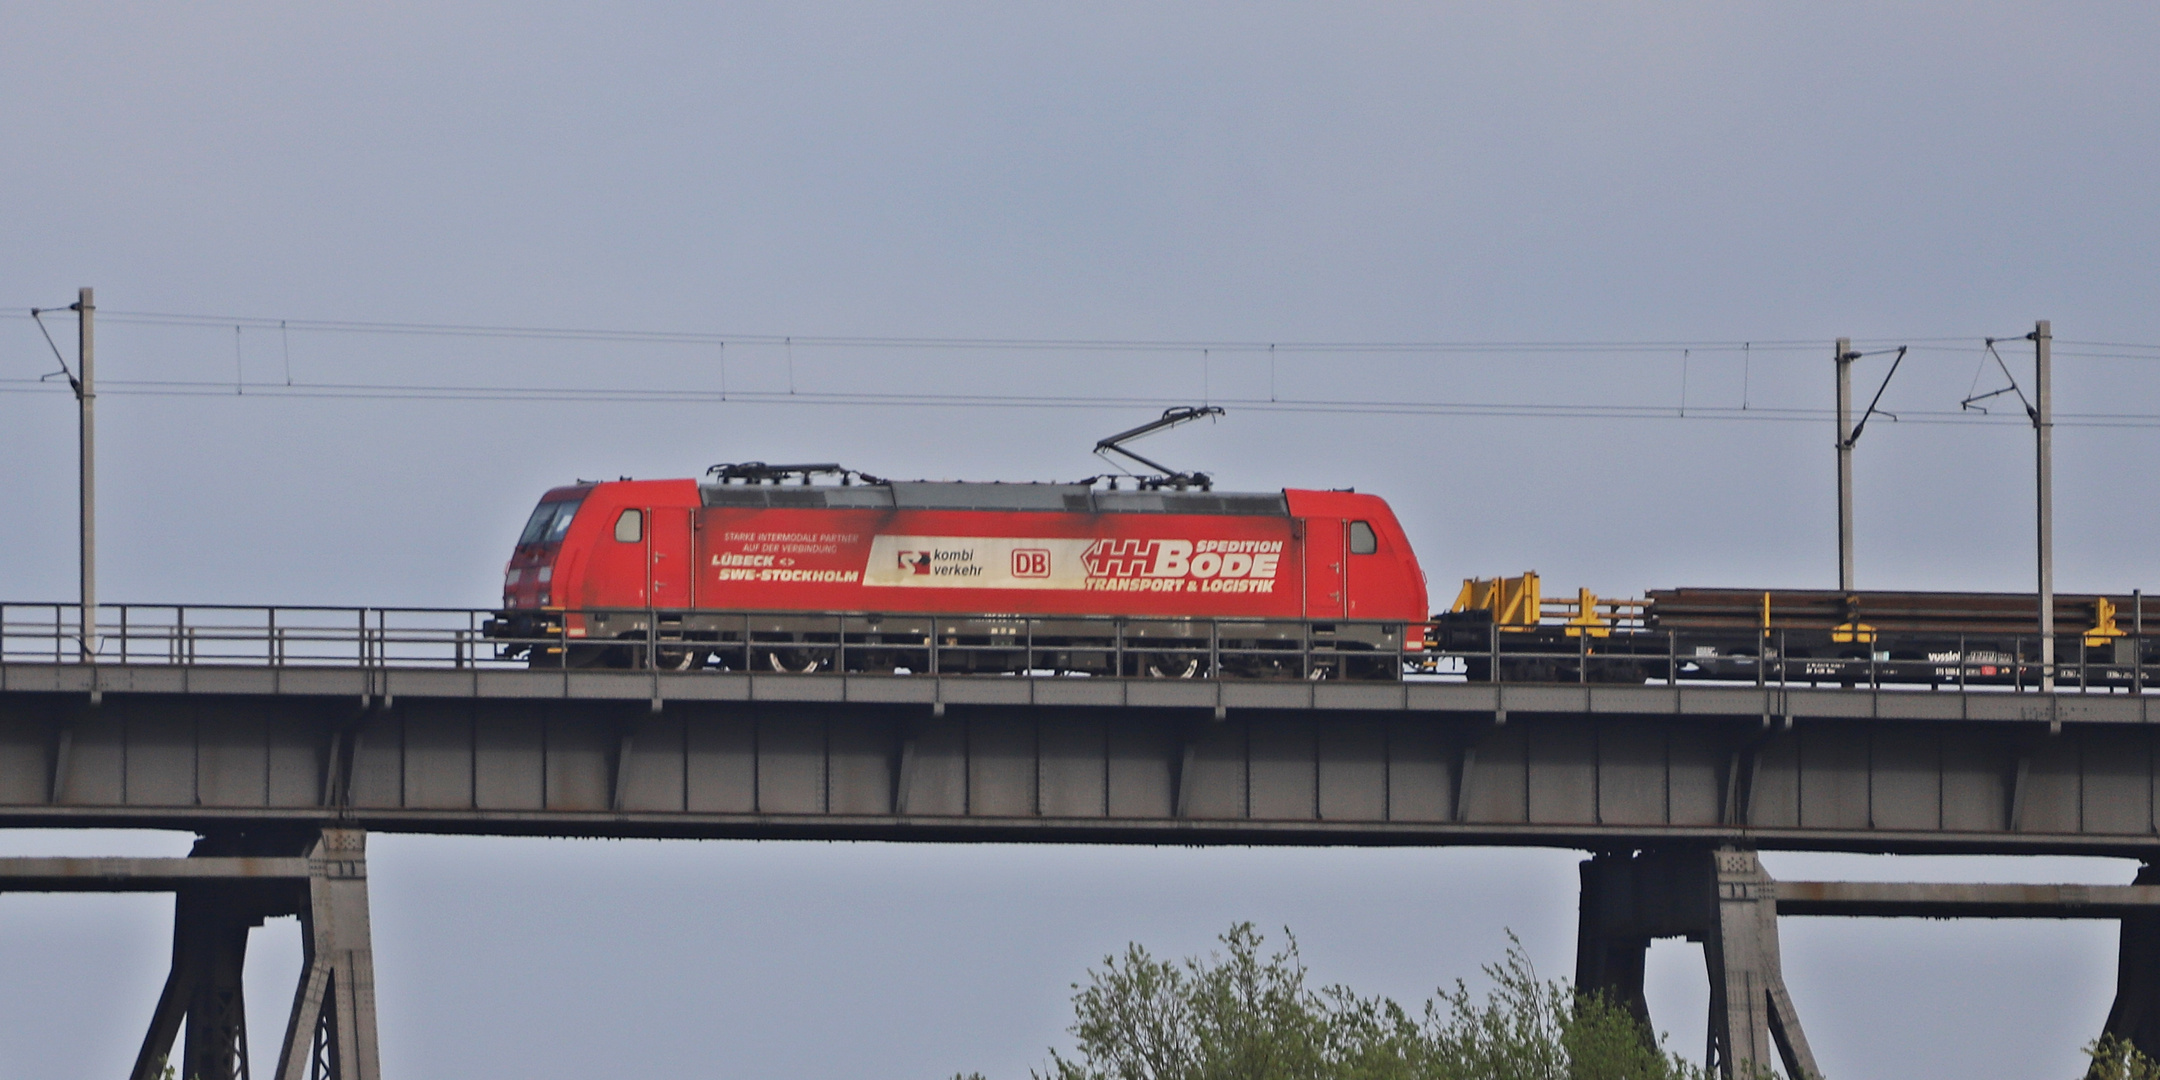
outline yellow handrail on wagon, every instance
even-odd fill
[[[2098,597],[2095,604],[2095,622],[2093,628],[2084,634],[2083,643],[2089,647],[2100,647],[2112,639],[2127,636],[2116,624],[2117,606],[2105,597]]]
[[[1480,611],[1489,613],[1494,627],[1504,632],[1527,632],[1539,626],[1557,624],[1565,636],[1607,637],[1622,620],[1640,621],[1643,600],[1602,600],[1588,589],[1579,589],[1574,599],[1547,599],[1542,596],[1540,578],[1533,570],[1518,577],[1465,580],[1449,613]]]
[[[1609,636],[1612,629],[1612,620],[1598,615],[1599,599],[1587,589],[1578,589],[1578,598],[1574,601],[1555,601],[1555,606],[1560,609],[1556,614],[1569,615],[1563,623],[1565,635],[1569,637],[1587,636],[1601,638]]]

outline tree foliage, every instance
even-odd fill
[[[2160,1080],[2160,1062],[2144,1054],[2129,1042],[2110,1034],[2084,1048],[2084,1052],[2091,1061],[2085,1080]]]
[[[1502,961],[1483,969],[1491,988],[1480,997],[1460,980],[1412,1013],[1386,997],[1361,997],[1343,985],[1311,988],[1293,936],[1269,953],[1263,936],[1248,922],[1221,935],[1222,951],[1180,961],[1158,960],[1136,943],[1088,973],[1088,982],[1074,985],[1073,1055],[1052,1048],[1046,1070],[1031,1073],[1035,1080],[1712,1080],[1707,1071],[1665,1051],[1629,1013],[1600,996],[1576,994],[1564,981],[1540,979],[1514,937]],[[2112,1035],[2084,1047],[2090,1064],[2084,1080],[2160,1080],[2160,1062]],[[1776,1080],[1767,1066],[1746,1067],[1751,1080]],[[953,1080],[985,1080],[978,1072]]]
[[[1602,998],[1576,995],[1563,982],[1540,980],[1517,941],[1501,963],[1485,968],[1493,989],[1479,997],[1461,982],[1426,1003],[1414,1014],[1385,997],[1362,997],[1342,985],[1312,989],[1293,937],[1271,953],[1252,924],[1240,924],[1221,936],[1222,951],[1182,961],[1159,960],[1136,944],[1106,961],[1075,989],[1074,1053],[1069,1057],[1055,1049],[1037,1080],[1703,1080],[1703,1071],[1656,1046],[1632,1016]]]

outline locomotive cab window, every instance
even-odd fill
[[[1377,550],[1377,536],[1369,522],[1361,520],[1349,522],[1349,549],[1351,554],[1362,555],[1374,554]]]
[[[518,542],[519,546],[560,541],[566,532],[580,504],[581,500],[566,500],[554,502],[544,502],[538,505],[523,529]]]
[[[629,543],[637,543],[643,539],[643,511],[638,509],[626,509],[619,515],[614,528],[614,537],[618,542]]]

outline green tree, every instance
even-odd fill
[[[1601,998],[1576,995],[1562,982],[1541,980],[1514,939],[1503,962],[1485,969],[1494,987],[1481,999],[1460,982],[1413,1014],[1385,997],[1363,997],[1340,985],[1311,989],[1293,936],[1272,953],[1252,924],[1240,924],[1221,936],[1223,951],[1181,961],[1158,960],[1136,944],[1089,973],[1088,983],[1075,985],[1074,1056],[1052,1049],[1047,1069],[1036,1080],[1702,1080],[1703,1072],[1654,1045],[1633,1017]]]
[[[2112,1035],[2108,1035],[2084,1048],[2084,1052],[2091,1061],[2085,1080],[2160,1080],[2160,1062],[2144,1054],[2133,1045]]]

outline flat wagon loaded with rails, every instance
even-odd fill
[[[1451,610],[1432,618],[1422,671],[1454,657],[1472,680],[1626,682],[1685,680],[1843,686],[1894,684],[2038,687],[2042,665],[2036,596],[2016,593],[1699,588],[1651,590],[1642,599],[1604,600],[1585,590],[1568,599],[1544,599],[1536,573],[1514,578],[1465,581]],[[2056,596],[2056,681],[2061,685],[2142,689],[2160,654],[2145,639],[2142,593],[2114,596],[2065,594]]]
[[[1425,577],[1407,537],[1385,500],[1349,490],[1218,493],[1206,474],[1172,472],[1126,449],[1122,442],[1221,410],[1177,409],[1098,444],[1153,471],[1067,483],[894,482],[829,464],[713,466],[705,480],[579,482],[544,493],[506,566],[502,611],[486,625],[503,656],[542,666],[789,672],[942,673],[1391,680],[1418,676],[1537,682],[1729,681],[1816,684],[2035,685],[2039,680],[2038,614],[2032,594],[1713,589],[1654,590],[1639,600],[1545,599],[1538,576],[1465,581],[1449,611],[1429,615]],[[2155,653],[2144,643],[2142,595],[2058,597],[2057,683],[2141,689]]]

